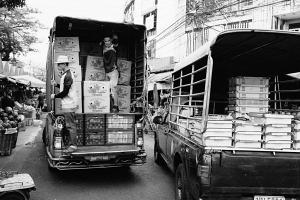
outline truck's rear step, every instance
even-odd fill
[[[86,146],[78,147],[78,149],[76,152],[72,153],[72,156],[93,155],[98,154],[103,154],[122,153],[133,153],[138,152],[141,150],[134,145],[112,145],[110,146]]]

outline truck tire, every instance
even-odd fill
[[[162,158],[160,153],[158,147],[157,143],[155,141],[154,148],[154,160],[156,164],[161,165],[163,164],[163,158]]]
[[[19,192],[11,192],[9,193],[8,193],[0,197],[1,200],[28,200],[26,196]]]
[[[188,192],[187,183],[187,179],[184,170],[183,165],[184,164],[180,163],[177,168],[175,174],[175,200],[190,200],[190,196]]]

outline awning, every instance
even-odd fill
[[[19,76],[13,76],[11,77],[17,81],[17,82],[22,81],[25,83],[27,82],[28,84],[25,85],[29,85],[31,87],[45,88],[46,84],[46,83],[32,76],[26,75],[21,75]]]

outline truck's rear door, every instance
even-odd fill
[[[299,152],[282,152],[260,151],[224,151],[212,154],[211,185],[213,191],[219,193],[234,193],[258,195],[262,194],[267,195],[300,195],[300,159]]]

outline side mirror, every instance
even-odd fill
[[[162,124],[163,120],[162,116],[155,116],[153,120],[153,123],[158,124]]]

